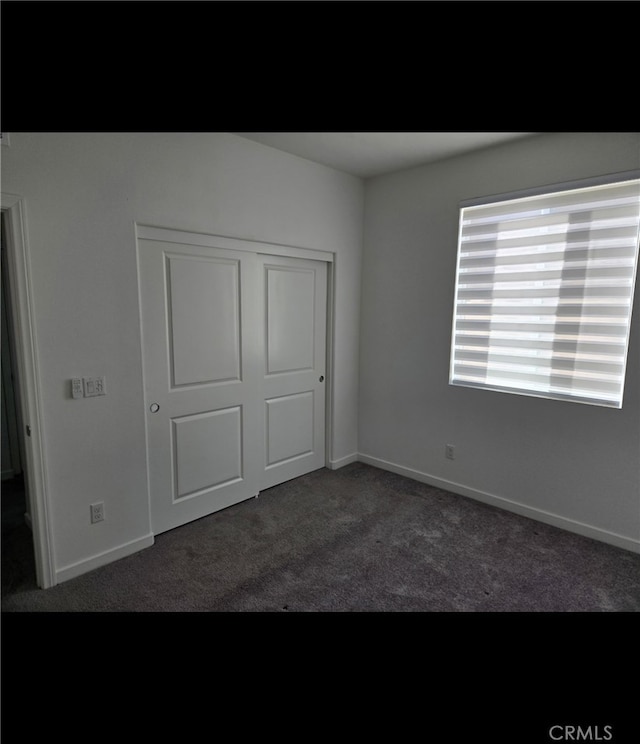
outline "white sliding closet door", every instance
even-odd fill
[[[324,466],[326,319],[326,266],[323,262],[267,256],[250,252],[166,242],[139,240],[139,259],[145,398],[152,529],[155,535],[257,495],[260,490]]]
[[[325,396],[327,275],[325,263],[260,255],[263,316],[264,354],[262,389],[264,404],[264,437],[263,468],[260,479],[260,488],[264,489],[324,466],[325,462]]]

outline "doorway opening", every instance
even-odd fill
[[[34,320],[33,293],[26,229],[25,203],[21,197],[3,192],[1,196],[1,231],[2,259],[1,272],[4,297],[7,339],[12,361],[6,364],[3,357],[3,367],[13,367],[12,383],[22,484],[19,480],[14,483],[16,489],[9,488],[10,477],[3,484],[1,501],[14,489],[15,494],[7,496],[6,505],[15,504],[10,511],[14,516],[22,510],[24,526],[30,539],[20,542],[20,550],[25,550],[30,567],[34,566],[36,587],[46,589],[56,584],[49,524],[46,471],[42,432],[41,399]],[[5,554],[11,543],[3,534],[3,580],[8,572],[11,556]],[[6,527],[12,523],[7,515]],[[14,469],[6,475],[17,475]]]
[[[32,588],[37,585],[34,547],[28,496],[28,485],[25,470],[25,451],[23,418],[20,400],[20,379],[16,353],[15,325],[10,301],[12,288],[9,282],[10,273],[8,269],[7,250],[7,234],[5,216],[3,211],[0,220],[1,282],[2,368],[1,413],[2,422],[1,459],[1,485],[0,504],[1,508],[2,580],[2,597],[22,586]]]

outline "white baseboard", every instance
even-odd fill
[[[336,470],[345,466],[352,463],[359,461],[359,453],[353,453],[353,454],[340,458],[336,460],[329,460],[327,467],[332,470]]]
[[[628,550],[635,553],[640,553],[640,541],[554,514],[537,508],[526,506],[517,502],[434,476],[371,456],[361,453],[357,456],[359,461],[427,484],[453,493],[468,497],[499,508],[584,536]]]
[[[130,555],[154,544],[154,537],[152,533],[148,535],[135,540],[87,559],[56,570],[55,575],[56,583],[60,583],[76,577]]]

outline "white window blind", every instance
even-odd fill
[[[592,186],[568,189],[461,208],[450,375],[452,384],[621,408],[638,252],[640,213],[640,177]]]

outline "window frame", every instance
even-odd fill
[[[550,184],[504,193],[471,198],[460,201],[458,207],[458,223],[453,304],[453,314],[451,326],[449,372],[448,382],[449,386],[505,393],[520,396],[563,401],[603,407],[614,410],[620,410],[623,404],[629,348],[633,325],[633,308],[635,300],[635,292],[640,271],[640,219],[637,233],[636,251],[631,286],[628,322],[623,361],[619,401],[614,402],[557,392],[543,392],[521,388],[516,388],[458,380],[454,379],[456,334],[456,324],[459,296],[461,239],[463,230],[462,219],[464,209],[477,206],[486,206],[502,202],[547,195],[557,194],[567,191],[617,184],[640,179],[640,168],[627,171],[618,172],[577,180]]]

